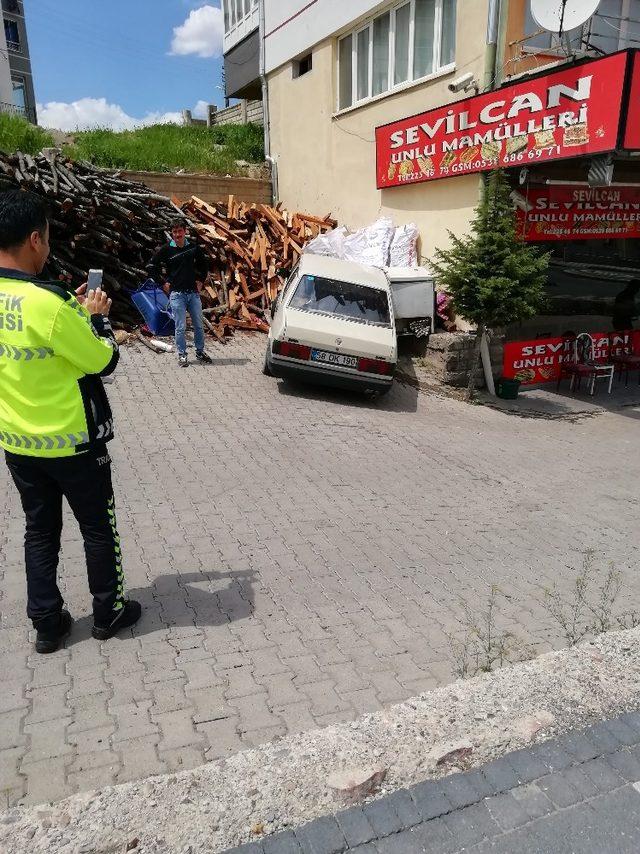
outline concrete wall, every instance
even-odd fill
[[[264,120],[263,104],[261,100],[254,100],[238,104],[212,113],[212,125],[241,124],[251,123],[263,124]]]
[[[199,174],[189,174],[177,175],[169,173],[137,172],[124,172],[123,176],[133,181],[139,181],[162,195],[170,196],[175,195],[182,201],[186,201],[195,195],[208,202],[226,201],[229,195],[234,194],[237,200],[252,203],[270,204],[272,200],[271,181],[235,177],[229,178]]]
[[[457,75],[453,71],[334,116],[336,98],[336,39],[327,39],[313,50],[313,71],[292,80],[291,66],[287,64],[269,76],[272,154],[278,159],[279,196],[287,209],[312,211],[322,215],[330,212],[341,222],[353,228],[368,224],[381,214],[389,215],[398,225],[414,221],[420,229],[422,240],[421,254],[427,258],[433,255],[434,248],[448,245],[447,228],[459,233],[465,232],[479,197],[480,179],[476,174],[380,191],[376,189],[374,127],[459,99],[448,91],[447,84]],[[484,51],[488,6],[486,0],[463,1],[464,15],[458,7],[456,60],[458,71],[473,72],[481,81],[484,67]]]

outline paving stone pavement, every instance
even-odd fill
[[[228,850],[226,854],[384,854],[514,854],[636,854],[640,849],[640,713],[630,713],[610,721],[598,723],[582,733],[571,733],[560,738],[509,754],[481,768],[412,786],[375,801],[316,820],[296,829]]]
[[[620,603],[623,608],[637,593],[639,455],[636,450],[639,410],[632,407],[575,423],[520,419],[484,408],[423,395],[398,383],[387,398],[372,402],[353,395],[280,383],[259,373],[265,339],[239,336],[225,348],[215,348],[214,366],[179,369],[173,358],[126,348],[115,383],[109,387],[119,434],[112,446],[118,514],[129,592],[146,607],[141,622],[124,636],[101,644],[90,638],[89,601],[80,535],[72,519],[66,516],[60,576],[64,596],[77,622],[67,647],[48,658],[33,655],[24,609],[23,524],[16,493],[4,466],[0,465],[0,509],[6,524],[0,537],[0,808],[61,798],[73,792],[191,767],[283,735],[356,717],[452,680],[454,668],[447,634],[462,631],[460,596],[477,608],[497,584],[506,595],[499,621],[539,653],[564,642],[541,603],[541,586],[555,582],[568,590],[585,548],[596,548],[603,562],[615,561],[629,585]]]

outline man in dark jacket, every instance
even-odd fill
[[[200,292],[202,281],[207,275],[209,263],[207,257],[202,248],[189,242],[186,237],[186,219],[179,218],[173,221],[171,232],[173,239],[154,256],[149,266],[149,270],[153,278],[164,285],[165,292],[169,294],[170,304],[175,322],[175,342],[180,366],[185,368],[188,364],[186,338],[186,315],[188,311],[193,325],[197,361],[203,364],[210,364],[211,360],[204,350],[205,342],[202,307]]]
[[[99,288],[86,294],[84,285],[75,296],[57,284],[39,279],[49,254],[49,227],[45,207],[38,197],[21,191],[0,194],[0,446],[5,450],[7,466],[19,492],[26,519],[25,549],[27,584],[27,612],[37,632],[36,649],[39,653],[55,652],[71,628],[71,618],[56,584],[65,497],[79,524],[84,542],[90,590],[93,596],[93,636],[102,641],[136,622],[141,615],[141,604],[125,599],[120,539],[118,535],[111,477],[111,463],[106,443],[113,438],[113,419],[101,378],[113,372],[119,360],[118,347],[108,319],[111,301]]]

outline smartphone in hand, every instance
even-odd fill
[[[87,285],[87,291],[94,290],[101,288],[103,279],[103,269],[90,269],[89,271]]]

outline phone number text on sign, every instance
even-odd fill
[[[437,108],[421,114],[376,128],[377,184],[379,189],[488,170],[498,167],[598,153],[615,149],[620,121],[623,88],[628,57],[627,53],[619,53]]]

